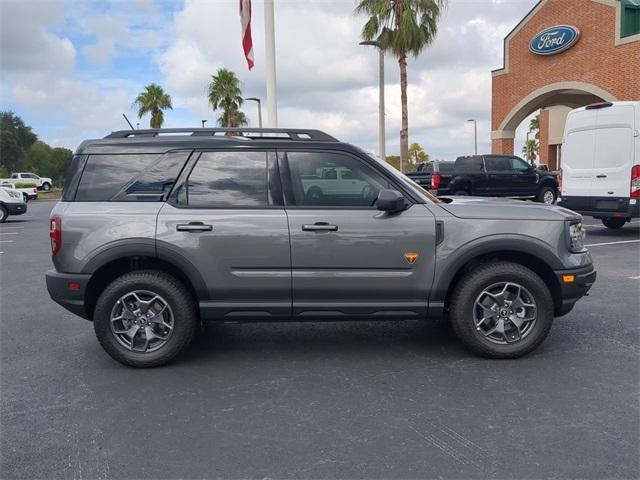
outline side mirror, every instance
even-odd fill
[[[379,192],[376,203],[378,210],[393,213],[399,212],[404,210],[408,207],[408,203],[403,195],[396,190],[386,189]]]

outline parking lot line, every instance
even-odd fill
[[[4,232],[0,231],[0,235],[15,235],[19,233],[20,232]]]
[[[636,280],[640,280],[640,276],[632,276],[627,278],[630,278],[628,279]]]
[[[0,240],[0,243],[13,243],[13,240]]]
[[[599,243],[593,244],[588,244],[584,246],[586,247],[601,246],[618,244],[633,243],[640,242],[640,238],[636,240],[629,240],[610,242]]]

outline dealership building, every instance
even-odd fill
[[[567,114],[571,109],[602,101],[640,100],[640,0],[541,0],[504,39],[504,67],[492,72],[492,153],[513,154],[515,130],[530,114],[540,110],[540,162],[553,170],[560,167],[562,137]]]

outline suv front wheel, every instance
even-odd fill
[[[157,271],[135,271],[120,276],[107,286],[97,301],[93,318],[95,333],[101,345],[110,356],[122,364],[135,367],[154,367],[166,364],[189,345],[195,333],[198,323],[198,317],[193,298],[187,289],[173,277]]]
[[[453,328],[457,336],[469,349],[482,356],[490,358],[517,358],[534,350],[546,337],[551,327],[553,319],[553,300],[550,292],[543,280],[534,272],[524,266],[508,262],[496,261],[482,265],[464,276],[455,288],[450,305],[450,316]]]

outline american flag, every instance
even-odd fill
[[[254,65],[253,45],[251,31],[251,0],[239,0],[242,32],[242,45],[249,70],[251,70]]]

